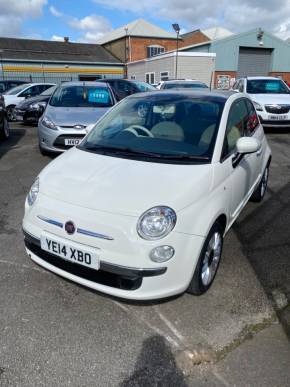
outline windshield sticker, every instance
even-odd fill
[[[105,90],[96,89],[94,90],[89,90],[88,93],[88,102],[95,103],[101,103],[108,104],[109,100],[109,93]]]
[[[279,82],[267,82],[265,86],[265,90],[268,91],[278,91],[280,90],[280,86]]]
[[[155,105],[153,108],[153,112],[155,113],[164,114],[174,114],[175,112],[175,105]]]

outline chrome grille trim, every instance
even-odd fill
[[[54,225],[60,228],[63,228],[63,223],[60,222],[53,219],[47,218],[43,216],[39,215],[37,215],[38,218],[43,221],[49,224],[50,224]]]
[[[88,230],[80,228],[77,228],[76,232],[80,234],[96,238],[100,239],[109,240],[111,241],[115,239],[114,238],[110,236],[98,233]],[[55,226],[61,228],[63,228],[64,224],[56,220],[39,215],[37,215],[37,218],[47,223]]]

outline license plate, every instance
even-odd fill
[[[44,250],[65,260],[87,267],[97,270],[99,269],[99,260],[97,252],[92,248],[87,247],[83,248],[83,246],[79,244],[69,241],[65,241],[61,239],[54,236],[51,236],[44,232],[41,236],[41,249]]]
[[[281,120],[285,120],[287,119],[287,115],[270,115],[269,118],[271,120],[279,120],[277,121]]]
[[[75,146],[79,144],[82,140],[83,139],[65,139],[65,145],[70,146]]]

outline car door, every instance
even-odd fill
[[[248,110],[246,102],[246,98],[241,98],[234,101],[229,112],[222,154],[222,162],[229,175],[229,186],[231,191],[229,208],[230,210],[230,216],[232,221],[236,218],[248,200],[253,182],[255,178],[256,168],[255,159],[256,161],[256,154],[250,154],[241,156],[236,153],[236,144],[238,139],[246,135],[249,116]]]
[[[251,190],[253,191],[255,187],[260,180],[262,176],[262,166],[264,150],[265,146],[264,137],[264,133],[263,128],[259,121],[259,119],[253,104],[251,100],[245,99],[248,111],[248,119],[246,125],[246,131],[245,135],[247,136],[256,138],[260,143],[261,147],[258,151],[253,154],[248,155],[251,160],[251,164],[250,165],[252,169],[252,173]]]

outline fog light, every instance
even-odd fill
[[[174,248],[170,246],[159,246],[151,250],[151,251],[149,255],[151,260],[158,263],[165,262],[172,258],[175,252]]]

